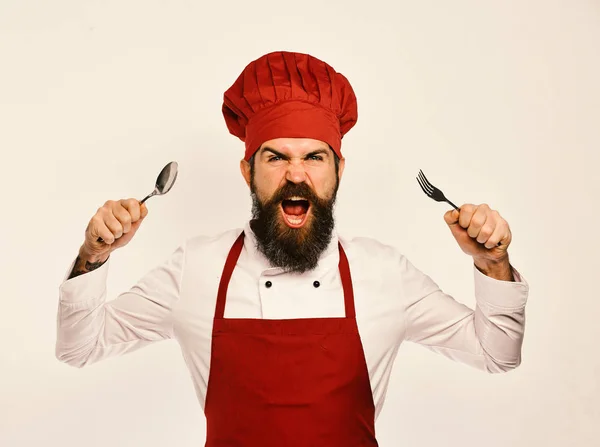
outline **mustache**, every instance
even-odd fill
[[[268,202],[269,204],[273,204],[281,202],[287,198],[294,196],[298,196],[302,197],[306,199],[312,203],[322,203],[323,201],[306,183],[302,183],[296,184],[297,183],[288,182],[283,186],[275,192]]]

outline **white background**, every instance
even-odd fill
[[[471,259],[460,251],[441,217],[449,206],[427,199],[414,180],[419,168],[456,203],[487,203],[507,219],[515,236],[509,251],[512,263],[531,284],[522,367],[505,375],[485,375],[413,345],[404,345],[398,356],[384,409],[376,427],[381,446],[596,446],[600,435],[600,381],[598,267],[599,240],[598,181],[600,138],[600,3],[596,1],[327,1],[277,2],[255,1],[0,1],[0,140],[2,184],[0,247],[0,446],[203,446],[205,422],[176,342],[166,342],[80,370],[60,363],[54,357],[58,287],[80,245],[89,218],[107,199],[144,196],[153,190],[155,177],[167,161],[178,160],[181,172],[170,195],[149,200],[150,215],[130,245],[112,256],[108,293],[113,297],[166,257],[187,237],[241,227],[250,213],[250,197],[238,169],[244,144],[227,132],[221,113],[222,95],[248,62],[272,50],[310,52],[349,77],[359,99],[359,123],[342,142],[347,164],[339,195],[338,228],[343,234],[373,237],[394,245],[456,299],[474,305]]]

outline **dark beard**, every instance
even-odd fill
[[[334,226],[333,210],[336,198],[337,184],[330,200],[319,198],[306,183],[297,184],[289,182],[274,194],[272,198],[265,203],[261,203],[256,194],[254,185],[252,183],[252,218],[250,225],[257,239],[257,249],[264,254],[272,266],[282,268],[286,271],[302,273],[314,269],[318,264],[320,256],[330,243]],[[309,200],[311,216],[306,217],[309,219],[302,228],[290,228],[283,221],[280,208],[282,200],[291,196],[300,196]]]

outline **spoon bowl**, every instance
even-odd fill
[[[139,202],[143,204],[146,200],[155,195],[163,195],[170,191],[176,180],[178,172],[178,163],[174,161],[169,163],[162,169],[157,178],[154,191]]]

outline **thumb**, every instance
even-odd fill
[[[459,243],[464,240],[465,236],[465,230],[460,226],[459,221],[459,214],[460,214],[458,210],[453,209],[448,211],[444,215],[444,219],[447,224],[449,229],[453,236]]]
[[[444,215],[444,219],[447,225],[452,226],[457,224],[459,219],[459,211],[455,209],[447,211]]]
[[[141,214],[140,217],[142,219],[146,217],[148,213],[148,209],[145,203],[142,203],[140,207]]]
[[[134,230],[132,231],[134,234],[143,222],[146,217],[146,216],[148,214],[140,216],[140,217],[137,221],[131,224],[131,230]]]

